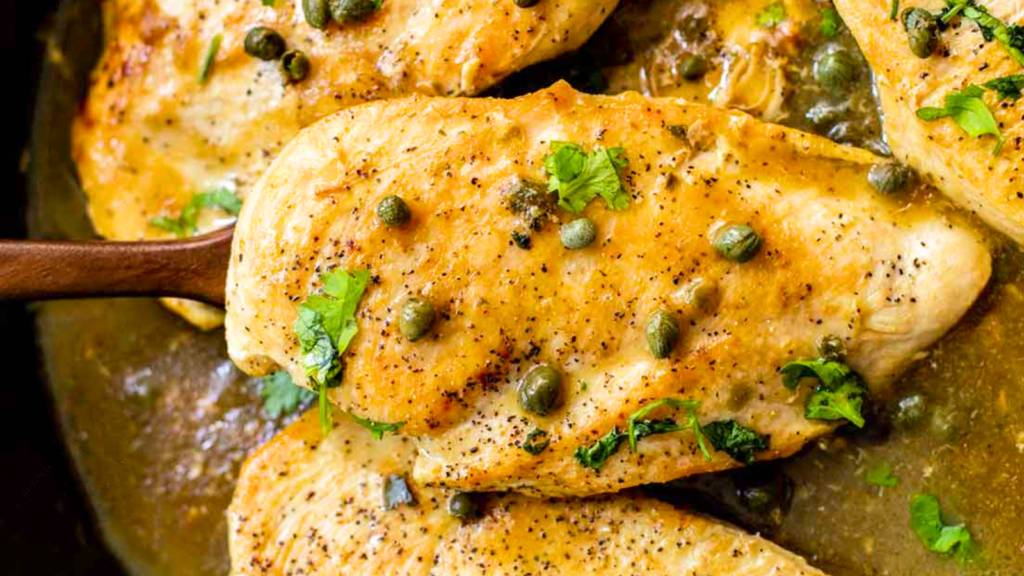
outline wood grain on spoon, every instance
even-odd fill
[[[183,240],[123,242],[99,241],[0,241],[0,300],[36,300],[99,297],[180,297],[223,306],[226,276],[234,227]]]

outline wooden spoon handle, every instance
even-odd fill
[[[98,241],[75,242],[67,241],[0,241],[0,300],[33,300],[98,297],[180,297],[223,306],[233,227],[183,240],[126,242]]]

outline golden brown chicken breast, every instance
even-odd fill
[[[312,411],[268,443],[245,463],[228,515],[232,575],[239,576],[371,574],[381,576],[442,574],[448,576],[554,574],[650,575],[809,576],[823,574],[798,557],[765,540],[720,523],[635,494],[586,500],[540,500],[514,495],[454,496],[453,492],[415,484],[408,476],[416,451],[408,438],[386,438],[379,443],[353,422],[342,422],[324,439]]]
[[[580,46],[597,28],[615,5],[617,0],[541,0],[529,8],[519,8],[513,0],[385,0],[361,20],[315,28],[306,21],[302,5],[358,5],[361,0],[278,0],[270,7],[256,0],[107,0],[105,10],[109,39],[73,131],[73,154],[98,233],[114,240],[167,237],[173,233],[152,223],[158,218],[178,219],[195,195],[221,189],[244,197],[278,152],[304,125],[352,103],[410,93],[448,95],[477,93],[514,71]],[[274,30],[280,39],[253,39],[251,52],[273,57],[284,47],[304,52],[309,62],[308,75],[299,82],[286,82],[280,57],[265,61],[244,51],[247,35],[258,26]],[[171,306],[202,327],[220,324],[222,312],[207,306],[176,301]],[[231,214],[212,206],[182,226],[180,233],[211,229]],[[202,82],[198,76],[214,42],[219,43]]]
[[[962,11],[948,20],[948,28],[941,31],[938,22],[916,17],[915,36],[931,27],[931,46],[922,36],[915,40],[923,59],[912,50],[902,15],[890,20],[889,2],[870,0],[835,0],[836,6],[874,70],[886,131],[894,156],[928,176],[945,194],[1018,242],[1024,242],[1024,99],[1019,97],[1024,84],[1024,28],[1015,33],[1016,57],[1000,38],[987,39],[978,23]],[[1024,26],[1024,6],[1017,0],[986,0],[973,4],[975,13],[978,5],[1003,26]],[[899,4],[901,10],[922,9],[936,16],[946,4],[941,0],[907,0]],[[927,108],[948,110],[953,116],[924,120],[917,113]],[[960,124],[996,132],[973,138]],[[1017,96],[1003,96],[999,81]],[[984,18],[986,30],[997,26]]]
[[[560,83],[547,90],[512,100],[411,98],[351,107],[305,130],[275,161],[243,208],[235,233],[227,293],[227,337],[230,356],[244,371],[258,375],[283,367],[300,383],[321,390],[345,410],[421,438],[415,478],[476,491],[507,489],[550,495],[599,493],[790,454],[831,427],[830,421],[804,417],[821,398],[810,385],[787,389],[778,370],[795,359],[816,358],[823,339],[828,357],[846,357],[827,380],[845,381],[849,365],[878,392],[919,352],[953,325],[983,288],[990,274],[990,257],[975,231],[926,202],[882,196],[870,187],[865,174],[877,160],[872,154],[756,120],[743,113],[628,93],[617,97],[586,96]],[[729,440],[701,444],[700,426],[739,435]],[[635,416],[634,412],[666,399],[670,404]],[[749,450],[728,449],[745,437]]]

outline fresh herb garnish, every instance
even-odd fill
[[[829,6],[820,10],[821,20],[819,29],[823,36],[828,37],[835,37],[839,32],[842,25],[842,21],[837,11],[834,7]]]
[[[542,430],[536,428],[529,432],[521,445],[523,450],[532,455],[537,455],[544,451],[549,446],[550,440],[548,437],[548,433]]]
[[[890,7],[890,20],[896,21],[898,15],[899,9],[899,0],[892,0]]]
[[[844,419],[859,427],[864,427],[865,421],[861,411],[866,391],[859,376],[843,363],[820,358],[815,360],[804,360],[787,363],[781,370],[784,385],[788,388],[795,389],[802,378],[816,378],[819,382],[814,391],[808,398],[805,408],[805,417],[809,419],[832,421]]]
[[[865,477],[866,482],[873,485],[892,488],[899,486],[900,480],[893,472],[891,465],[887,462],[882,462],[867,470]]]
[[[760,26],[772,28],[782,23],[786,17],[786,12],[784,4],[778,0],[768,5],[760,12],[756,15],[755,19],[756,23]]]
[[[603,437],[590,446],[581,446],[576,449],[574,456],[581,465],[588,468],[598,469],[604,465],[608,458],[616,452],[619,446],[626,438],[626,434],[620,432],[617,425]]]
[[[302,387],[296,385],[288,373],[284,371],[279,371],[260,379],[261,384],[259,394],[264,400],[263,407],[267,414],[274,418],[292,413],[301,405],[311,402],[315,398],[316,394]]]
[[[215,207],[220,208],[233,215],[237,216],[241,208],[242,201],[229,190],[221,188],[202,193],[195,194],[182,210],[177,218],[171,218],[163,216],[152,219],[150,225],[173,233],[180,238],[188,237],[195,233],[199,215],[202,209]]]
[[[377,440],[381,440],[385,433],[395,433],[405,425],[405,422],[392,423],[386,422],[376,421],[361,417],[349,411],[348,415],[352,420],[370,431],[373,439]]]
[[[949,93],[944,98],[944,107],[927,107],[917,110],[917,116],[921,119],[929,122],[948,117],[952,118],[969,136],[975,138],[985,135],[993,135],[999,140],[993,151],[993,155],[998,155],[1005,141],[1004,137],[999,130],[999,126],[983,99],[984,89],[980,86],[972,84],[961,91]]]
[[[1000,100],[1008,100],[1015,101],[1022,96],[1022,91],[1024,91],[1024,74],[1010,75],[991,80],[983,84],[984,87],[997,92]]]
[[[911,525],[915,533],[924,545],[931,551],[946,555],[954,554],[962,558],[967,556],[973,550],[973,542],[969,531],[963,524],[952,526],[946,525],[942,519],[939,503],[936,497],[930,494],[917,494],[912,498],[910,511],[911,515]]]
[[[262,5],[264,6],[273,7],[275,3],[275,0],[262,0]]]
[[[708,440],[715,449],[726,453],[735,460],[743,464],[750,464],[754,459],[754,453],[766,450],[768,446],[767,438],[760,435],[751,429],[732,420],[713,422],[703,426],[702,429]]]
[[[625,210],[629,205],[629,196],[622,186],[618,170],[628,164],[627,160],[623,157],[624,149],[595,147],[589,154],[584,152],[582,147],[576,143],[553,141],[551,145],[552,153],[544,158],[544,166],[549,175],[548,187],[550,191],[558,191],[558,205],[569,211],[577,214],[581,213],[590,201],[599,195],[604,199],[609,208],[616,210]]]
[[[383,488],[383,507],[387,510],[392,510],[401,505],[415,505],[416,501],[408,484],[403,476],[396,474],[390,474],[385,477]]]
[[[310,295],[298,308],[298,316],[293,325],[293,330],[299,341],[302,353],[302,361],[306,374],[319,394],[319,406],[321,426],[325,435],[330,432],[333,422],[333,411],[327,396],[327,389],[339,386],[342,367],[341,356],[358,331],[355,312],[369,279],[369,271],[359,270],[348,273],[340,269],[322,276],[324,295]]]
[[[997,40],[1018,63],[1024,66],[1024,26],[1016,25],[1008,25],[990,14],[984,6],[979,5],[973,0],[946,0],[947,5],[940,15],[940,21],[944,24],[948,24],[955,16],[959,14],[976,22],[981,30],[983,37],[988,41]]]
[[[198,74],[197,80],[200,85],[205,85],[208,81],[213,68],[214,61],[222,41],[222,34],[217,34],[212,38],[207,50],[201,62]]]

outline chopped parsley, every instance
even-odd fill
[[[1005,141],[1004,137],[1001,133],[997,122],[983,100],[984,89],[980,86],[972,84],[961,91],[957,91],[947,94],[944,98],[944,107],[927,107],[917,110],[917,116],[924,121],[934,121],[942,118],[951,117],[970,137],[977,138],[984,135],[994,135],[998,140],[997,144],[993,151],[993,155],[998,155]]]
[[[1022,91],[1024,91],[1024,74],[1010,75],[991,80],[983,84],[984,87],[997,92],[1000,100],[1008,100],[1015,101],[1022,96]]]
[[[549,446],[550,440],[548,437],[548,433],[542,430],[536,428],[529,432],[521,445],[523,450],[532,455],[537,455],[544,451]]]
[[[260,379],[261,386],[258,394],[264,399],[263,408],[269,416],[274,418],[292,413],[301,405],[311,403],[317,394],[295,384],[287,372],[279,371]]]
[[[891,465],[887,462],[882,462],[867,470],[865,477],[866,482],[873,485],[892,488],[899,486],[900,480],[893,472]]]
[[[191,236],[197,232],[196,228],[200,212],[206,208],[219,208],[233,215],[237,216],[241,208],[242,202],[236,195],[229,190],[222,188],[203,193],[195,194],[181,211],[177,218],[171,218],[163,216],[152,219],[150,225],[173,233],[180,238]]]
[[[578,447],[574,453],[574,457],[582,466],[596,470],[602,467],[606,463],[607,459],[611,456],[618,450],[619,446],[626,438],[626,434],[620,432],[617,426],[616,426],[604,436],[591,445]]]
[[[262,0],[262,5],[264,6],[273,7],[275,3],[275,0]]]
[[[946,555],[955,555],[962,558],[970,554],[973,548],[973,543],[969,530],[962,524],[954,526],[947,525],[942,521],[940,506],[936,496],[929,494],[917,494],[912,498],[910,510],[911,518],[911,525],[915,533],[924,545],[931,551]]]
[[[896,21],[898,15],[899,9],[899,0],[892,0],[891,3],[889,16],[891,21]]]
[[[940,21],[944,24],[948,24],[953,18],[959,14],[977,23],[986,41],[997,40],[1007,51],[1015,61],[1024,66],[1024,26],[1018,25],[1008,25],[990,14],[984,6],[979,5],[973,0],[946,0],[947,5],[940,15]]]
[[[310,295],[298,308],[298,315],[293,325],[293,330],[299,341],[302,353],[302,362],[306,375],[310,378],[313,388],[318,391],[321,427],[325,435],[330,432],[333,422],[333,412],[327,396],[327,389],[340,386],[342,369],[341,356],[358,331],[355,315],[356,309],[369,280],[369,271],[359,270],[348,273],[341,269],[322,275],[323,295]]]
[[[558,193],[558,205],[575,214],[581,213],[590,201],[599,196],[604,199],[609,208],[616,210],[625,210],[629,205],[630,199],[622,184],[618,170],[629,163],[623,156],[625,149],[596,147],[588,155],[579,144],[568,142],[553,141],[551,145],[551,153],[544,158],[544,166],[549,175],[548,189]]]
[[[787,363],[781,370],[784,385],[788,388],[795,389],[803,378],[815,378],[819,382],[814,391],[808,398],[805,408],[805,417],[809,419],[830,421],[847,420],[859,428],[864,426],[865,421],[861,411],[866,391],[859,376],[843,363],[820,358],[813,360],[804,360]]]
[[[376,440],[381,440],[385,433],[395,433],[405,425],[405,422],[392,423],[376,421],[361,417],[349,411],[348,415],[353,421],[367,429],[371,432],[371,436]]]
[[[760,26],[771,28],[775,27],[782,23],[786,17],[786,12],[784,4],[780,1],[775,1],[766,6],[763,10],[756,15],[755,19],[756,23]]]
[[[821,20],[819,25],[819,29],[823,36],[828,37],[835,37],[840,31],[842,24],[841,18],[834,7],[830,6],[820,10]]]
[[[208,81],[213,68],[213,64],[222,41],[222,34],[217,34],[212,38],[207,50],[201,62],[197,78],[199,85],[205,85]]]
[[[726,452],[731,458],[743,464],[750,464],[754,459],[754,453],[766,450],[768,446],[767,438],[760,435],[751,429],[732,420],[711,422],[701,428],[713,447],[717,450]]]

